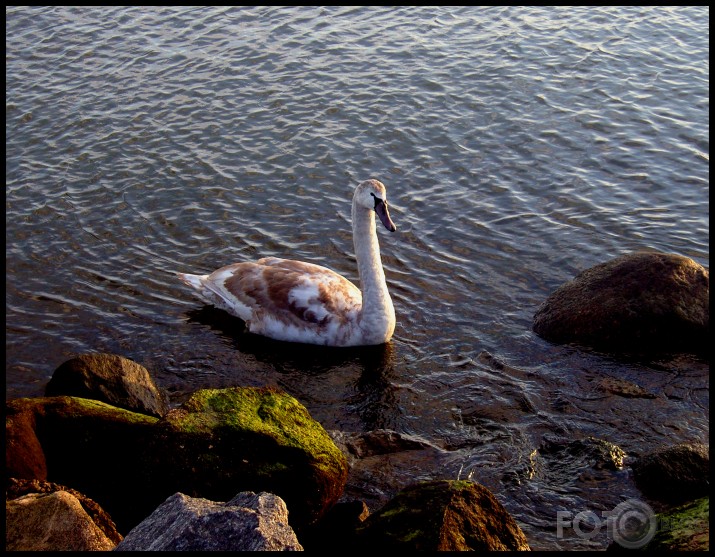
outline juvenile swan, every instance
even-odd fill
[[[177,274],[182,281],[196,290],[202,300],[244,320],[250,332],[279,340],[333,346],[377,345],[388,342],[393,334],[396,320],[393,304],[389,294],[381,261],[375,221],[375,212],[388,230],[395,231],[396,227],[389,215],[385,186],[375,178],[360,183],[355,190],[352,203],[352,221],[354,246],[360,280],[360,289],[344,277],[325,267],[300,261],[269,257],[253,262],[237,263],[223,267],[207,275]]]

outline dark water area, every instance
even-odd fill
[[[288,7],[7,7],[6,12],[6,397],[42,396],[52,373],[63,361],[83,352],[112,352],[144,364],[177,405],[198,388],[276,385],[297,398],[326,429],[360,433],[386,427],[431,443],[435,452],[384,457],[364,490],[374,508],[402,486],[424,479],[471,478],[489,487],[522,526],[533,549],[604,549],[609,541],[605,529],[590,539],[557,532],[557,510],[606,512],[628,498],[640,499],[627,470],[595,469],[587,458],[565,458],[553,447],[574,446],[592,436],[620,446],[629,460],[666,444],[709,441],[709,364],[687,354],[646,361],[544,342],[530,330],[534,310],[556,288],[583,270],[636,249],[678,253],[709,267],[709,9],[705,7],[544,8],[540,7]],[[200,303],[173,273],[205,273],[230,263],[272,255],[324,264],[357,283],[350,224],[350,200],[356,183],[371,176],[386,183],[396,234],[379,232],[382,257],[397,316],[396,334],[387,346],[353,349],[318,348],[279,343],[244,333],[238,321]]]

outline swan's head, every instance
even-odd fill
[[[375,179],[370,179],[360,183],[357,187],[354,196],[354,203],[368,210],[374,210],[385,227],[389,230],[394,232],[396,227],[389,215],[386,192],[385,186],[379,181]]]

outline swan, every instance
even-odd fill
[[[389,214],[385,186],[375,178],[358,183],[353,196],[351,213],[354,245],[360,283],[359,290],[352,282],[328,268],[307,262],[271,257],[262,258],[257,261],[235,263],[221,268],[207,275],[178,273],[179,279],[195,290],[199,298],[243,320],[250,332],[277,340],[331,346],[360,346],[384,344],[392,338],[396,321],[394,307],[388,290],[381,260],[375,220],[376,213],[385,227],[393,232],[397,229]]]

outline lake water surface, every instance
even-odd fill
[[[593,436],[617,444],[632,458],[661,446],[684,441],[709,443],[709,365],[687,356],[661,362],[627,361],[576,347],[550,345],[530,331],[535,308],[556,288],[586,268],[639,249],[678,253],[709,267],[709,9],[705,7],[544,8],[540,7],[248,7],[7,7],[6,16],[6,397],[41,396],[54,368],[78,353],[96,351],[120,354],[145,365],[177,405],[198,388],[272,384],[294,395],[326,429],[357,433],[385,427],[420,438],[438,449],[428,457],[385,457],[361,494],[373,509],[402,486],[423,479],[469,477],[489,487],[520,523],[534,549],[603,549],[609,542],[605,528],[589,538],[557,532],[557,510],[607,512],[626,499],[641,497],[625,470],[597,470],[586,457],[569,457],[569,448]],[[379,231],[384,265],[399,321],[391,344],[379,348],[336,350],[282,344],[242,334],[235,320],[202,305],[174,276],[175,271],[204,273],[233,262],[273,255],[321,263],[357,282],[350,225],[350,200],[356,183],[371,176],[386,183],[396,234]]]

